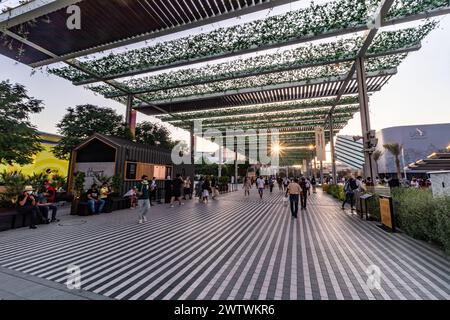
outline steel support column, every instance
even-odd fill
[[[336,184],[337,182],[336,162],[335,156],[335,152],[334,133],[334,125],[333,116],[331,112],[329,116],[330,130],[330,140],[331,152],[331,156],[332,174],[333,184]]]
[[[192,125],[190,129],[190,144],[191,164],[195,166],[195,162],[196,146],[195,141],[196,141],[195,137],[194,126]],[[195,168],[194,170],[194,175],[195,173]]]
[[[364,62],[364,58],[360,57],[356,60],[356,67],[358,86],[358,90],[360,107],[361,121],[362,133],[364,145],[364,157],[365,161],[364,170],[364,177],[371,177],[374,182],[377,175],[375,162],[372,157],[373,149],[371,143],[371,139],[370,134],[371,130],[369,108],[369,101],[367,87],[365,67]]]
[[[323,172],[323,161],[320,161],[320,182],[322,186],[323,184],[324,179]]]
[[[235,155],[234,165],[235,167],[235,176],[234,191],[237,191],[238,189],[238,160],[237,143],[237,139],[235,136],[236,141],[235,142],[235,149],[234,147]]]
[[[223,140],[220,144],[219,149],[219,155],[218,172],[218,177],[220,178],[222,175],[222,171],[223,155]]]
[[[126,121],[127,125],[131,132],[134,138],[135,134],[136,128],[136,123],[137,111],[132,108],[133,104],[134,96],[132,95],[128,95],[127,99],[126,116]]]

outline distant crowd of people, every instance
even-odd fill
[[[270,176],[266,177],[258,176],[260,177],[245,177],[243,185],[244,193],[244,197],[248,197],[254,184],[258,192],[260,198],[262,201],[266,189],[269,193],[273,193],[275,184],[279,185],[277,190],[285,195],[285,202],[289,201],[292,217],[297,219],[300,202],[301,210],[307,210],[307,201],[308,197],[311,193],[316,193],[317,182],[315,177],[308,178],[306,177],[297,178],[279,177]]]

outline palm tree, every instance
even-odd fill
[[[389,144],[386,144],[382,146],[386,149],[394,156],[398,179],[401,180],[402,178],[400,166],[400,157],[403,147],[403,146],[398,143],[393,143]]]
[[[376,164],[376,168],[377,169],[376,171],[378,175],[379,170],[378,166],[378,162],[382,155],[383,155],[383,151],[378,149],[373,152],[372,156]]]

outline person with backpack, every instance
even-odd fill
[[[269,185],[270,193],[274,192],[273,191],[274,184],[274,180],[272,176],[269,178]]]
[[[351,205],[351,209],[353,212],[354,208],[354,194],[358,189],[358,185],[356,181],[353,177],[350,177],[345,183],[344,185],[345,199],[342,205],[342,206],[343,211],[345,208],[345,204],[348,203]]]
[[[302,190],[300,194],[301,209],[307,209],[307,204],[308,188],[309,184],[305,177],[302,177],[299,184]]]

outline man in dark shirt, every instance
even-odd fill
[[[39,210],[37,206],[36,205],[36,201],[33,195],[33,190],[32,186],[26,186],[24,189],[23,193],[19,195],[17,202],[18,210],[19,213],[24,214],[31,214],[31,220],[30,229],[36,229],[36,223],[37,217]]]
[[[302,177],[299,184],[302,190],[300,195],[301,209],[306,209],[307,205],[308,188],[308,184],[305,177]]]
[[[105,200],[99,199],[99,191],[96,184],[93,184],[89,190],[87,191],[88,205],[92,214],[100,214],[102,211],[105,204]]]
[[[171,207],[174,207],[174,201],[176,200],[178,201],[180,206],[184,204],[181,201],[181,191],[183,187],[183,181],[180,174],[177,174],[175,179],[173,180],[172,185],[172,190]]]

